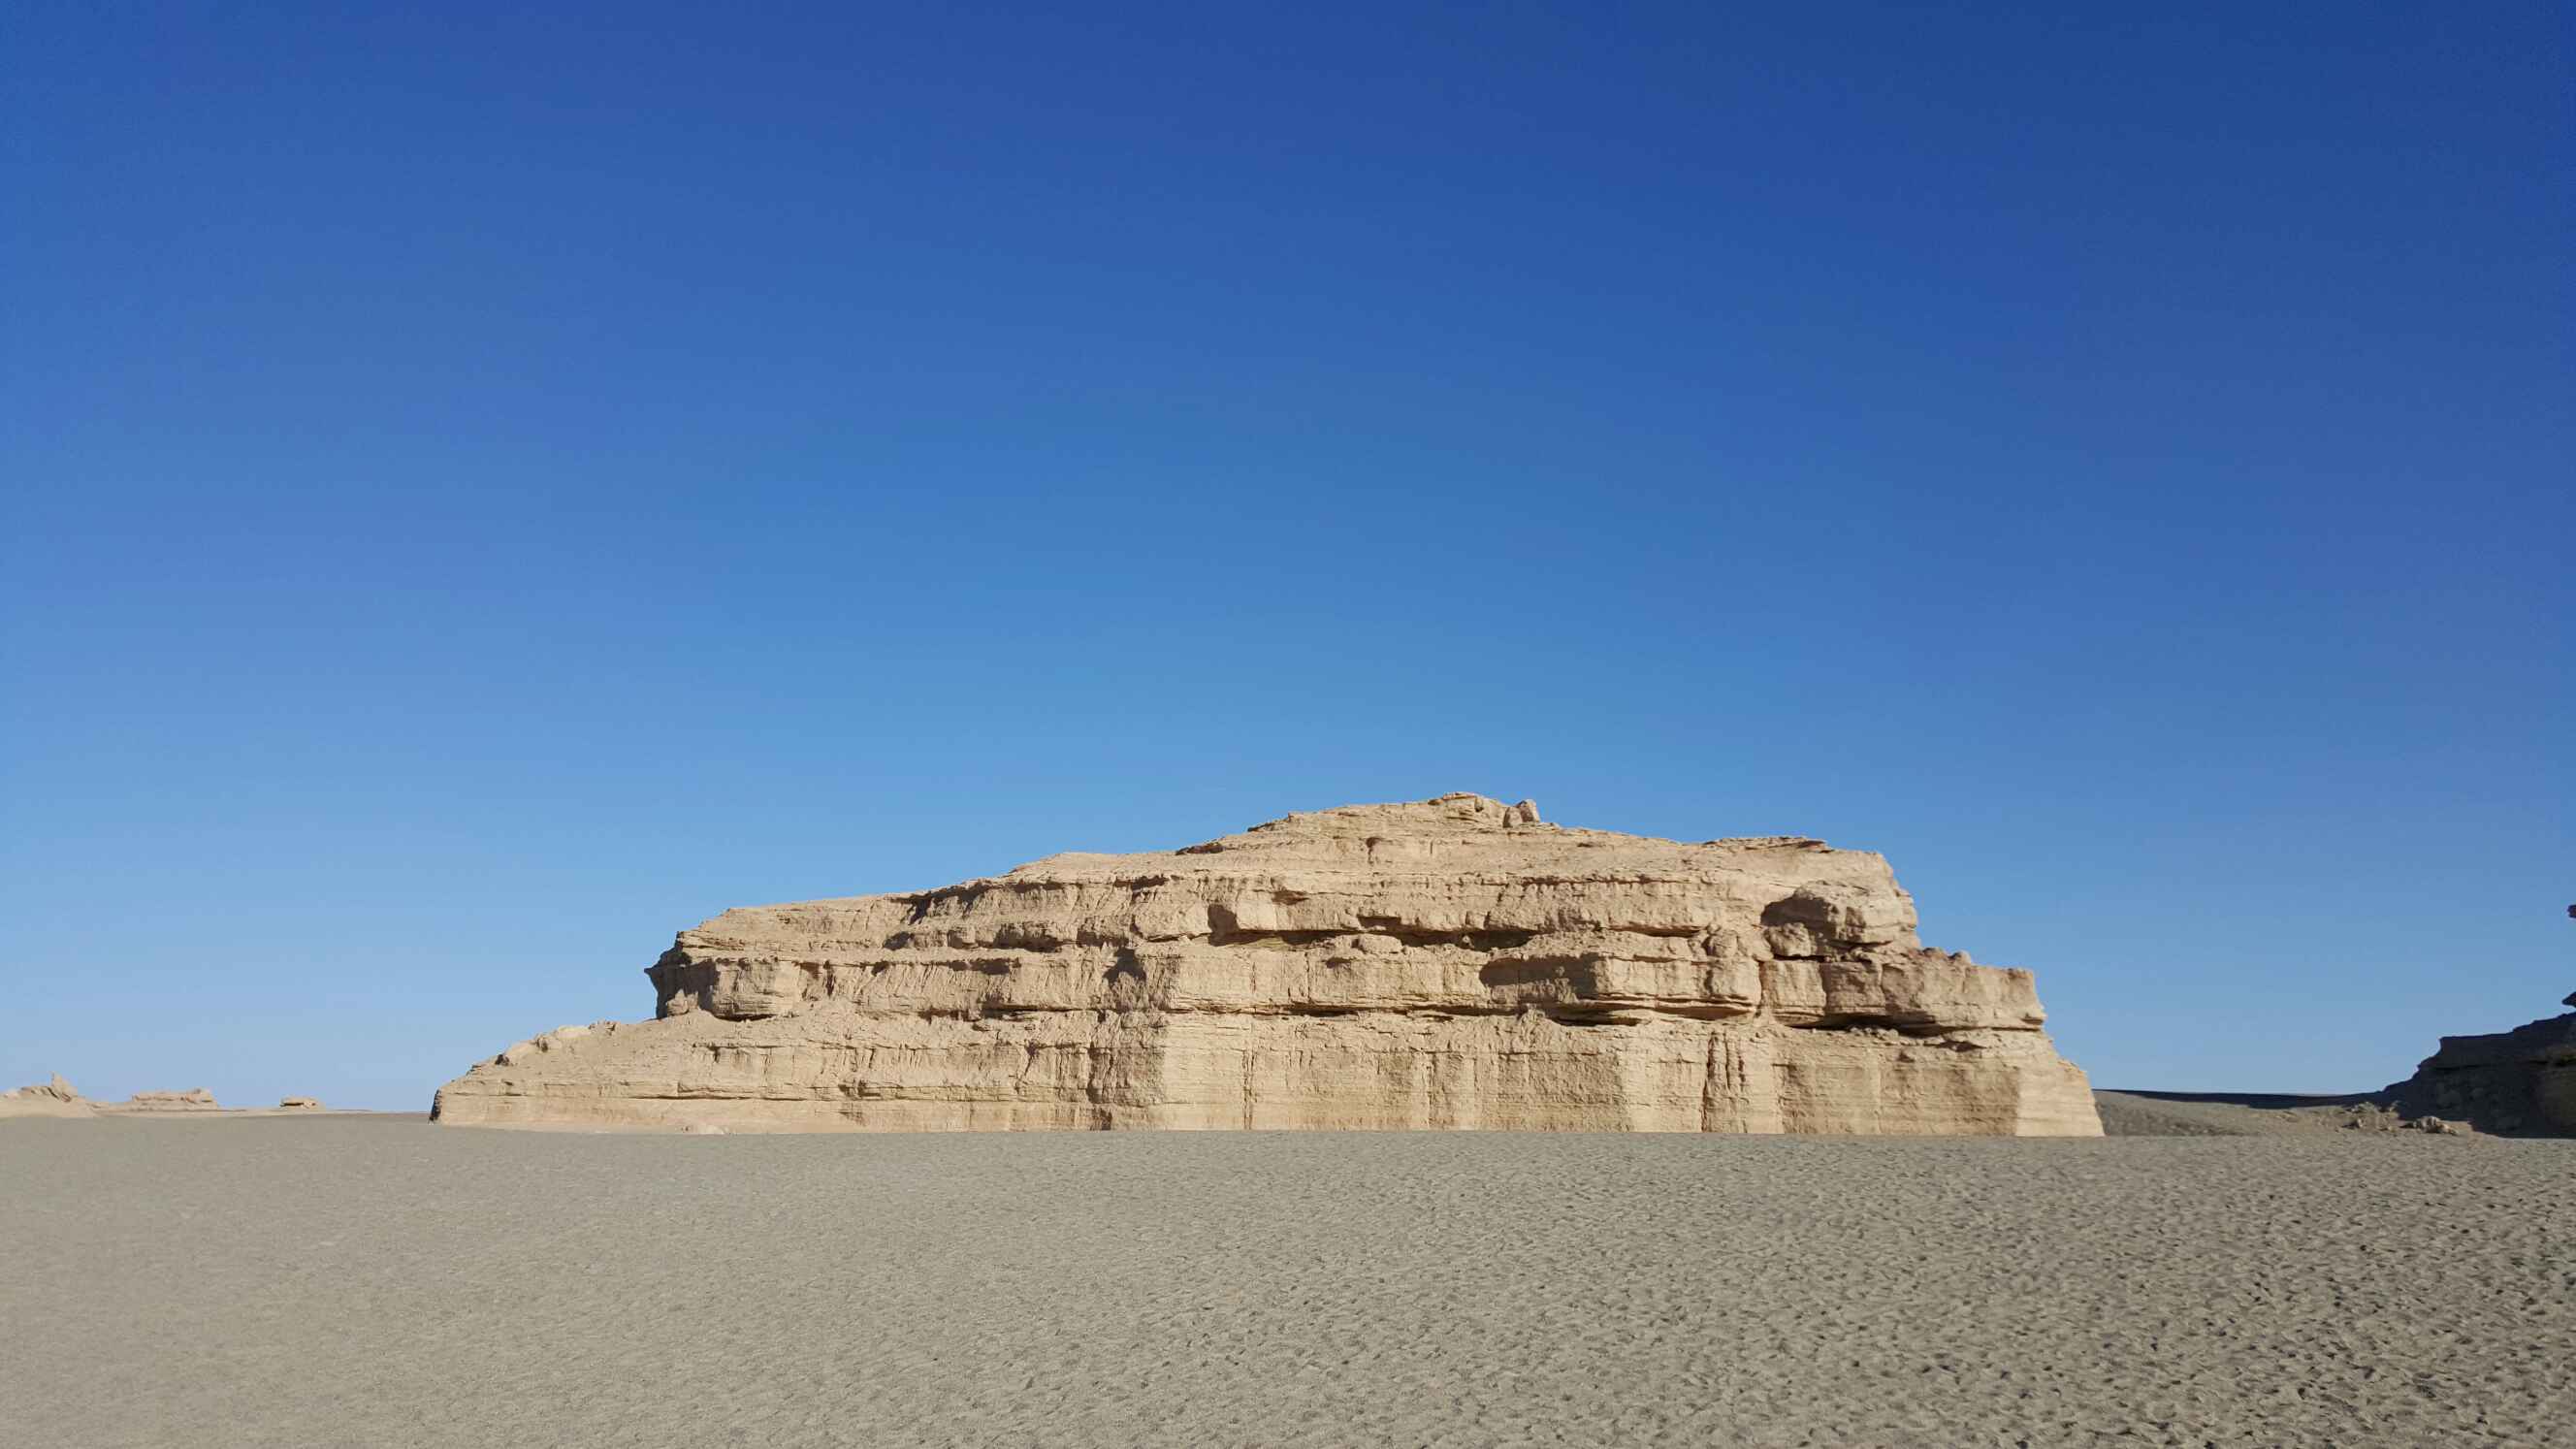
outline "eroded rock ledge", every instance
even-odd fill
[[[2520,1136],[2576,1136],[2576,1010],[2499,1033],[2443,1037],[2435,1054],[2421,1062],[2415,1075],[2386,1089],[2389,1098],[2409,1113],[2438,1113],[2468,1121],[2480,1131]],[[2571,993],[2562,1004],[2576,1008],[2576,993]]]
[[[648,972],[658,997],[655,1021],[565,1028],[513,1047],[445,1086],[432,1109],[440,1122],[532,1126],[724,1127],[733,1130],[920,1130],[1074,1128],[1475,1128],[1945,1134],[2099,1135],[2086,1079],[2050,1047],[2031,976],[1919,945],[1912,904],[1881,857],[1790,836],[1683,843],[1543,824],[1534,806],[1463,795],[1301,814],[1171,853],[1056,855],[1001,875],[932,891],[733,909],[684,933]]]

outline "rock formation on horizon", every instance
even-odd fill
[[[46,1083],[28,1085],[0,1093],[0,1117],[86,1117],[94,1115],[95,1105],[83,1097],[57,1073]]]
[[[2499,1033],[2442,1037],[2437,1052],[2423,1061],[2411,1078],[2391,1085],[2384,1094],[2410,1114],[2431,1114],[2465,1120],[2481,1132],[2525,1136],[2576,1136],[2576,1010]],[[2576,993],[2570,993],[2563,1003],[2576,1008]]]
[[[655,1021],[567,1027],[512,1047],[442,1088],[432,1115],[450,1124],[814,1130],[1449,1128],[1928,1134],[2099,1135],[2086,1078],[2052,1050],[2030,976],[1919,945],[1914,908],[1881,857],[1792,836],[1685,843],[1543,824],[1534,806],[1463,795],[1299,814],[1176,852],[1054,855],[1003,875],[927,891],[734,909],[685,932],[648,972],[659,999]]]
[[[121,1102],[94,1101],[81,1096],[59,1073],[48,1082],[0,1093],[0,1116],[90,1117],[100,1115],[148,1115],[152,1114],[222,1112],[218,1102],[207,1089],[140,1091]]]
[[[184,1090],[138,1091],[122,1103],[99,1104],[98,1109],[105,1112],[128,1113],[212,1112],[221,1110],[219,1103],[209,1090],[200,1087]]]

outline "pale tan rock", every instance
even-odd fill
[[[95,1114],[95,1105],[80,1096],[64,1078],[56,1073],[47,1083],[30,1085],[0,1093],[0,1117],[88,1117]]]
[[[221,1110],[214,1096],[205,1088],[194,1088],[183,1091],[166,1090],[137,1092],[124,1102],[99,1104],[99,1111],[115,1113],[213,1112]]]
[[[279,1110],[314,1111],[322,1110],[323,1105],[318,1099],[306,1096],[291,1096],[282,1099],[279,1104]]]
[[[652,968],[657,1020],[563,1028],[515,1045],[442,1089],[433,1112],[444,1123],[808,1130],[1111,1128],[1474,1128],[1944,1134],[2099,1135],[2086,1079],[2052,1050],[2029,972],[1986,967],[1917,943],[1913,906],[1880,857],[1789,836],[1689,844],[1542,824],[1534,804],[1455,796],[1301,814],[1172,853],[1057,855],[997,876],[930,891],[734,909],[685,932]]]

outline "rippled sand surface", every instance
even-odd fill
[[[1644,1443],[1782,1445],[2539,1445],[2576,1443],[2576,1143],[2340,1136],[1927,1141],[1560,1135],[1169,1134],[738,1137],[518,1134],[341,1118],[0,1123],[0,1317],[8,1326],[0,1437],[30,1445],[1471,1445]]]

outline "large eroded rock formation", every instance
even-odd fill
[[[1431,801],[1304,813],[1171,853],[1057,855],[998,876],[935,890],[735,909],[690,930],[648,971],[660,998],[656,1021],[566,1028],[518,1045],[446,1085],[433,1110],[443,1123],[719,1127],[735,1130],[1458,1128],[1932,1134],[2099,1135],[2086,1078],[2051,1049],[2030,975],[1920,946],[1914,909],[1882,858],[1794,837],[1676,842],[1542,824],[1534,807],[1454,794]]]
[[[2531,1136],[2576,1136],[2576,1010],[2499,1033],[2443,1037],[2435,1054],[2421,1062],[2414,1076],[2387,1088],[2387,1095],[2406,1111],[2462,1119],[2484,1132]],[[2576,993],[2571,993],[2563,1004],[2576,1008]]]

